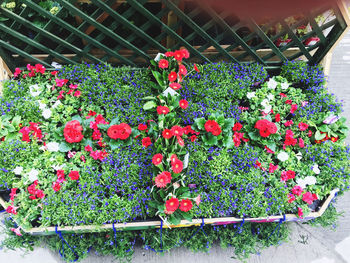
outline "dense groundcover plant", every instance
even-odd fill
[[[167,224],[178,224],[181,219],[233,216],[246,218],[295,213],[301,218],[318,208],[333,189],[339,189],[340,194],[349,188],[349,170],[350,148],[343,143],[348,129],[340,117],[341,105],[323,87],[324,79],[320,69],[289,61],[284,65],[280,76],[269,77],[264,68],[258,65],[239,65],[224,63],[197,65],[187,65],[186,60],[189,56],[186,49],[158,55],[148,69],[136,70],[100,65],[84,64],[66,67],[49,73],[42,65],[27,66],[27,70],[16,69],[14,80],[5,83],[0,105],[2,113],[1,126],[2,141],[0,147],[3,156],[0,169],[0,190],[10,196],[5,209],[19,224],[11,228],[14,235],[24,235],[21,227],[63,225],[99,224],[142,220],[159,217]],[[186,242],[194,231],[185,230],[167,231],[169,242],[168,247],[151,242],[151,237],[160,233],[141,231],[139,237],[147,247],[161,246],[164,251],[180,245],[190,246],[194,250],[206,250],[218,238],[223,246],[239,244],[230,227],[205,228],[204,243]],[[85,255],[96,239],[105,244],[104,249],[120,257],[129,258],[136,235],[120,234],[125,242],[124,248],[113,252],[113,234],[88,234],[76,247],[80,252],[79,256]],[[265,241],[276,225],[260,226],[265,231],[259,239],[260,225],[243,225],[251,229],[245,240],[254,238],[264,246],[271,244]],[[255,251],[255,240],[245,251],[235,248],[238,256]],[[48,241],[54,246],[57,239],[53,238]],[[217,228],[224,235],[214,234]],[[79,238],[73,235],[72,240]]]

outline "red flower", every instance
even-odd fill
[[[338,139],[338,137],[331,137],[331,141],[334,142],[336,142]]]
[[[114,139],[118,139],[125,140],[129,137],[132,132],[132,131],[131,127],[127,124],[126,123],[122,123],[118,125],[114,125],[110,126],[108,130],[107,129],[107,134],[110,138]]]
[[[57,177],[57,182],[60,183],[64,181],[65,181],[64,172],[64,170],[58,170],[56,171]]]
[[[180,108],[185,109],[188,107],[188,103],[187,100],[183,99],[179,101],[179,104]]]
[[[163,114],[165,115],[169,113],[169,108],[165,106],[158,106],[157,108],[157,112],[159,115]]]
[[[235,147],[239,147],[241,143],[241,139],[243,138],[244,133],[241,133],[235,132],[233,136],[233,140]]]
[[[74,92],[73,96],[78,97],[82,96],[81,95],[81,91],[78,90]]]
[[[309,192],[307,192],[303,194],[302,199],[302,200],[308,204],[312,204],[313,202],[313,201],[318,199],[317,196],[318,195],[312,194]]]
[[[265,145],[265,150],[269,153],[274,154],[275,152],[271,150],[271,149],[266,146]]]
[[[275,117],[275,122],[280,122],[280,114],[276,114]]]
[[[171,83],[172,82],[176,81],[177,77],[177,73],[173,71],[168,75],[168,79]]]
[[[20,133],[22,133],[22,141],[25,141],[30,142],[30,138],[29,135],[30,131],[29,127],[24,127],[20,129],[19,132]]]
[[[170,158],[171,164],[173,164],[177,159],[178,161],[177,155],[176,154],[172,154]]]
[[[194,64],[194,69],[196,72],[200,72],[196,64]]]
[[[55,192],[59,191],[61,189],[61,185],[57,182],[53,182],[52,188],[53,188]]]
[[[68,121],[63,131],[64,133],[65,140],[69,143],[73,143],[80,142],[83,138],[84,137],[82,133],[83,129],[83,128],[80,124],[80,122],[76,120],[73,120],[69,122]]]
[[[298,105],[296,104],[292,104],[291,107],[290,113],[292,113],[292,114],[298,109]]]
[[[197,136],[196,135],[192,135],[190,138],[191,142],[194,142],[197,138]]]
[[[44,192],[42,190],[38,190],[36,194],[38,198],[43,199],[45,196]]]
[[[308,137],[311,137],[312,135],[312,131],[310,129],[308,132]]]
[[[179,75],[181,75],[185,76],[187,74],[187,70],[185,66],[183,65],[179,65]]]
[[[89,152],[92,151],[92,147],[90,145],[86,145],[88,146],[85,146],[84,150],[85,148],[85,151]]]
[[[277,126],[273,123],[265,119],[262,119],[257,121],[254,127],[258,129],[261,136],[265,138],[269,136],[271,134],[275,134],[277,131]]]
[[[169,85],[172,89],[177,90],[178,90],[182,87],[181,86],[179,83],[173,82],[174,83],[170,83]]]
[[[181,160],[177,159],[175,161],[171,163],[173,172],[176,174],[181,173],[181,172],[183,169],[183,162]]]
[[[152,144],[150,137],[146,137],[142,139],[142,146],[146,148]]]
[[[300,196],[301,195],[303,190],[300,186],[297,185],[292,188],[292,193],[298,196]]]
[[[176,210],[179,206],[179,200],[176,198],[169,198],[171,199],[167,200],[165,204],[166,210],[168,213],[172,213],[176,211]]]
[[[152,159],[152,163],[156,166],[157,166],[162,163],[162,161],[163,157],[161,153],[157,153],[159,154],[155,154]]]
[[[295,178],[295,172],[291,170],[287,170],[289,171],[282,171],[281,174],[281,180],[284,181],[285,181]]]
[[[181,62],[183,58],[183,54],[181,50],[176,50],[174,53],[174,58],[179,62]]]
[[[17,213],[17,211],[15,210],[19,209],[13,206],[9,206],[6,208],[6,212],[9,213],[16,215]]]
[[[168,62],[166,59],[160,59],[158,64],[159,68],[166,69],[164,68],[168,68],[169,63]]]
[[[52,70],[51,75],[56,76],[58,72],[59,71],[53,71]]]
[[[179,209],[184,212],[188,212],[193,206],[192,202],[190,202],[192,201],[188,199],[185,199],[181,200]]]
[[[308,129],[309,125],[305,123],[300,122],[298,125],[298,126],[301,132],[302,131],[306,131],[304,130]]]
[[[284,123],[285,128],[286,127],[290,127],[289,126],[293,125],[293,121],[291,120],[287,121]]]
[[[302,138],[299,138],[299,146],[300,148],[304,148],[305,146],[304,142]]]
[[[292,130],[287,130],[286,133],[285,142],[284,140],[284,145],[288,146],[292,145],[293,146],[297,143],[297,139],[296,139],[292,136],[294,136],[294,132],[293,134]]]
[[[67,83],[68,81],[68,79],[55,79],[56,85],[56,86],[61,87]]]
[[[138,130],[143,131],[147,130],[148,126],[147,128],[147,125],[143,124],[139,124],[138,126]]]
[[[172,131],[168,129],[166,129],[162,132],[162,136],[166,139],[170,139],[173,135]]]
[[[243,127],[242,124],[238,123],[235,123],[232,129],[232,131],[240,131],[242,128]]]
[[[68,176],[69,176],[71,180],[78,180],[80,176],[79,177],[79,172],[77,171],[71,171]]]
[[[36,72],[38,73],[41,72],[39,73],[44,74],[46,69],[43,65],[39,64],[36,64],[35,67]]]
[[[164,54],[166,57],[170,57],[174,56],[174,52],[169,51]]]
[[[187,49],[183,48],[179,50],[182,52],[183,58],[188,59],[190,55],[190,54]]]
[[[288,199],[288,203],[293,203],[291,202],[295,201],[295,199],[296,199],[294,195],[289,193],[288,195],[289,201]]]
[[[298,210],[298,215],[301,219],[303,215],[303,211],[302,208],[299,207]]]
[[[292,104],[292,100],[286,100],[285,103],[288,104]]]
[[[20,68],[16,68],[14,74],[13,74],[15,78],[18,77],[21,73],[22,72]]]
[[[172,134],[175,136],[182,136],[184,131],[183,132],[183,128],[177,125],[176,125],[172,127],[171,130]]]
[[[163,172],[159,174],[155,177],[155,183],[157,187],[161,188],[165,188],[167,184],[171,182],[171,174],[169,178],[169,175],[171,173],[167,172]]]
[[[207,132],[211,132],[214,136],[216,136],[220,135],[221,131],[221,129],[217,122],[214,120],[208,120],[205,124],[205,129]]]
[[[278,165],[273,165],[271,162],[269,165],[269,173],[272,173],[278,169]]]

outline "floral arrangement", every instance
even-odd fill
[[[158,55],[147,70],[133,71],[113,68],[107,65],[92,65],[86,64],[64,68],[60,71],[48,72],[42,65],[28,66],[26,71],[16,69],[13,80],[5,84],[0,108],[3,114],[0,149],[3,155],[0,165],[0,188],[8,193],[7,210],[21,226],[16,229],[38,225],[98,224],[146,219],[158,216],[167,224],[179,224],[181,219],[230,216],[245,217],[264,217],[277,214],[296,213],[301,219],[317,208],[333,189],[339,188],[340,194],[349,188],[349,168],[350,148],[343,144],[347,131],[344,118],[339,117],[341,106],[323,87],[323,77],[319,69],[288,61],[283,67],[281,75],[268,78],[265,70],[259,65],[212,64],[188,66],[184,60],[190,56],[186,49]]]

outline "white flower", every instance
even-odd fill
[[[284,90],[288,89],[289,85],[289,83],[287,82],[283,82],[285,83],[281,83],[281,89]]]
[[[39,171],[35,169],[33,169],[28,173],[28,177],[29,181],[34,182],[36,180],[38,180],[38,177],[37,177],[39,173]]]
[[[50,152],[58,152],[59,150],[59,143],[55,142],[50,142],[46,144],[47,150]]]
[[[289,156],[288,153],[287,153],[283,151],[281,151],[277,156],[278,159],[283,162],[287,160],[288,160]]]
[[[168,96],[169,93],[171,96],[175,96],[178,95],[178,92],[177,92],[173,89],[170,87],[168,87],[163,93],[164,96]]]
[[[65,164],[61,164],[63,165],[55,165],[51,166],[53,169],[57,171],[58,170],[62,170],[65,166]]]
[[[54,109],[60,105],[62,104],[60,100],[58,100],[53,104],[52,108]]]
[[[273,100],[274,99],[274,95],[272,94],[270,94],[266,97],[270,100]]]
[[[268,88],[271,89],[275,89],[276,88],[278,83],[273,79],[271,78],[268,83]]]
[[[42,104],[39,100],[38,104],[39,102],[39,107],[42,111],[43,110],[45,109],[47,105],[43,103]]]
[[[20,166],[16,166],[16,167],[13,171],[16,175],[20,175],[22,173],[23,169],[24,168]]]
[[[30,93],[33,97],[35,97],[39,95],[40,95],[41,91],[39,86],[36,84],[34,85],[32,85],[29,87]]]
[[[254,97],[255,97],[255,92],[248,92],[247,94],[247,98],[250,99]]]
[[[272,106],[270,105],[269,105],[265,106],[265,108],[263,110],[265,114],[269,114],[271,112]]]
[[[44,109],[42,113],[42,115],[45,119],[49,119],[51,117],[52,113],[50,109]]]
[[[314,164],[313,167],[313,169],[312,169],[315,174],[320,174],[320,170],[318,166],[318,164]]]
[[[269,105],[270,105],[269,102],[269,100],[268,99],[264,99],[261,103],[261,105],[265,107]]]
[[[62,67],[62,65],[56,62],[52,62],[51,65],[56,69],[61,69]]]
[[[313,176],[308,176],[303,179],[299,178],[296,180],[297,184],[298,185],[303,188],[305,188],[307,184],[308,185],[314,185],[316,182],[316,178]]]

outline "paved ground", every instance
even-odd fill
[[[339,226],[335,231],[319,228],[315,228],[295,223],[289,224],[292,229],[291,239],[288,243],[284,243],[278,247],[272,247],[264,251],[259,255],[252,256],[247,262],[252,263],[292,263],[350,263],[350,191],[347,194],[338,199],[338,209],[344,211],[344,216],[339,221]],[[350,65],[350,32],[341,42],[335,50],[333,56],[328,86],[329,90],[337,95],[344,102],[344,111],[343,115],[348,118],[348,124],[350,127],[350,89],[349,85]],[[232,250],[223,250],[219,247],[214,247],[208,254],[202,253],[192,253],[185,249],[178,249],[166,254],[162,256],[158,256],[153,252],[140,249],[136,249],[133,262],[155,262],[159,263],[164,262],[184,263],[197,261],[202,263],[217,262],[223,263],[226,262],[234,263],[239,262],[230,258],[233,254]],[[47,248],[40,248],[24,256],[18,251],[0,252],[0,262],[23,263],[41,263],[62,262],[58,254],[50,252]],[[89,263],[116,262],[112,257],[100,257],[92,254],[82,263]],[[308,236],[308,243],[304,244],[300,243],[301,236]],[[346,143],[350,143],[349,137]]]

